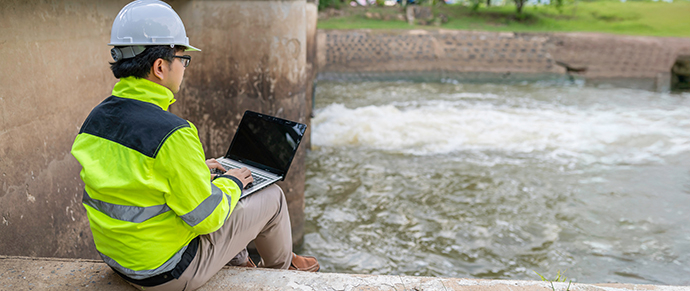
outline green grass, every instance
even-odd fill
[[[633,35],[690,37],[690,0],[676,0],[672,3],[645,1],[629,1],[625,3],[613,0],[600,1],[567,3],[560,12],[555,6],[528,6],[524,8],[522,17],[516,17],[515,7],[511,5],[498,7],[480,7],[476,12],[462,5],[445,5],[433,7],[434,15],[445,14],[449,21],[439,26],[429,25],[409,25],[406,21],[369,19],[364,16],[366,12],[385,14],[405,14],[400,7],[384,7],[354,8],[344,7],[346,16],[318,20],[318,28],[323,29],[432,29],[436,28],[470,30],[529,32],[598,32]]]
[[[549,282],[553,291],[557,291],[553,284],[553,282],[567,282],[565,281],[569,279],[563,275],[566,273],[559,270],[554,280],[549,280],[537,272],[533,271],[534,272],[540,277],[542,281],[547,282]],[[570,291],[570,288],[572,281],[571,279],[566,289],[566,291]]]

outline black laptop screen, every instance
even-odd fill
[[[306,125],[250,111],[246,111],[239,125],[227,154],[226,158],[232,159],[279,175],[285,175],[292,161],[292,160],[306,129]]]

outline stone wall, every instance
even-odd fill
[[[359,74],[364,76],[373,74],[434,73],[438,76],[468,78],[475,76],[491,76],[501,78],[509,76],[533,77],[575,75],[591,82],[608,82],[648,89],[667,90],[670,84],[670,73],[677,56],[690,49],[690,39],[622,36],[588,33],[561,33],[547,34],[434,30],[388,31],[366,30],[350,30],[346,31],[320,30],[318,36],[318,66],[322,76]]]
[[[129,0],[68,0],[44,1],[0,0],[0,54],[4,56],[0,70],[0,226],[0,255],[97,258],[84,208],[81,204],[83,185],[79,177],[80,166],[70,153],[71,145],[89,111],[110,94],[116,81],[107,65],[111,59],[108,45],[111,25],[118,12]],[[182,18],[192,45],[202,48],[202,52],[191,52],[192,61],[186,72],[182,88],[170,110],[196,124],[208,158],[224,155],[243,110],[254,110],[301,122],[309,122],[306,110],[306,88],[309,83],[306,64],[307,39],[305,13],[306,0],[283,1],[200,1],[173,0],[169,2]],[[295,243],[299,243],[303,236],[304,182],[304,161],[306,147],[301,147],[286,181],[281,183],[288,199]]]

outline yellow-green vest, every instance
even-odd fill
[[[221,227],[234,208],[241,193],[241,182],[223,177],[212,181],[197,130],[193,124],[166,111],[174,101],[172,92],[165,87],[144,79],[129,77],[120,80],[115,86],[111,96],[95,107],[82,126],[70,151],[83,167],[80,175],[85,185],[83,204],[86,209],[96,248],[106,263],[121,273],[133,279],[144,279],[172,270],[177,264],[190,241],[200,235],[213,232]]]

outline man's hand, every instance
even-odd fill
[[[208,159],[210,160],[206,160],[205,162],[209,169],[210,170],[217,169],[221,171],[219,172],[226,172],[226,169],[215,159]],[[212,179],[216,177],[218,175],[214,174],[210,174]]]
[[[245,167],[243,167],[239,169],[232,169],[227,171],[224,175],[229,175],[234,177],[240,180],[244,186],[246,188],[249,184],[253,182],[253,178],[249,169]]]

